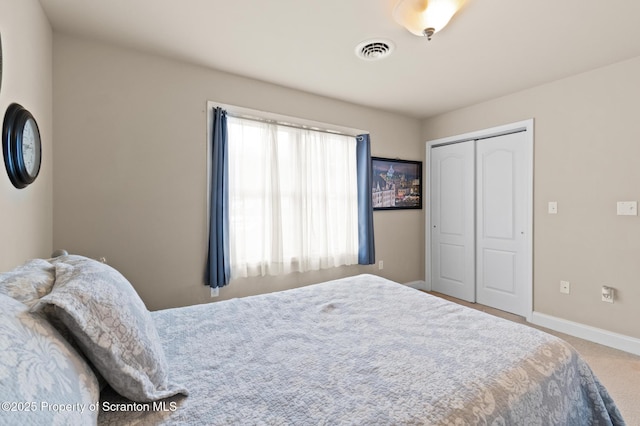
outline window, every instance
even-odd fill
[[[228,116],[229,197],[229,239],[231,274],[234,278],[252,276],[283,274],[296,271],[301,272],[358,263],[358,200],[356,154],[356,138],[339,134]]]

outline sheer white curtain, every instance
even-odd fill
[[[356,155],[356,139],[352,137],[232,117],[228,117],[230,240],[231,274],[235,278],[240,277],[283,274],[295,271],[301,272],[358,263],[358,237]]]

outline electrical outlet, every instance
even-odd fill
[[[381,259],[378,264],[379,270],[383,270],[384,267],[383,262]]]
[[[210,297],[213,298],[218,297],[219,295],[219,287],[210,287]]]
[[[567,294],[571,293],[570,292],[570,282],[566,281],[560,281],[560,293]]]
[[[601,297],[603,302],[612,303],[614,302],[614,289],[610,287],[606,286],[602,286],[602,295]]]

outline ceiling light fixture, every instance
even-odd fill
[[[430,40],[433,35],[443,29],[449,22],[452,17],[462,6],[465,0],[399,0],[393,11],[393,16],[395,20],[413,34],[420,36],[425,36]]]

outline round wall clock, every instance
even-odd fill
[[[40,170],[41,162],[41,144],[40,133],[36,121],[30,112],[18,104],[13,103],[8,108],[5,114],[3,125],[2,142],[5,167],[13,185],[17,188],[23,188],[35,181]]]

